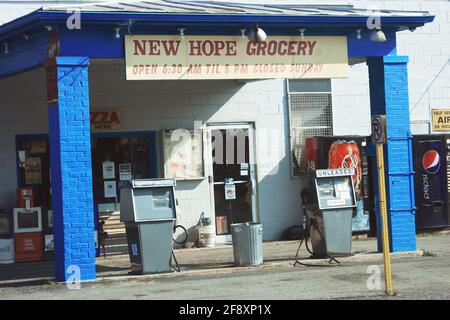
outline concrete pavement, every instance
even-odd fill
[[[222,245],[211,248],[203,248],[179,249],[175,250],[175,255],[180,265],[182,273],[191,272],[217,272],[226,270],[233,271],[238,271],[233,266],[233,251],[231,245]],[[46,261],[37,263],[25,263],[9,265],[0,265],[0,287],[11,286],[20,286],[47,283],[53,281],[54,268],[53,261]],[[275,266],[280,263],[288,264],[293,262],[299,243],[298,241],[283,241],[279,242],[264,242],[264,267]],[[97,278],[102,279],[113,277],[127,277],[130,269],[130,265],[129,258],[127,253],[123,253],[97,258]],[[352,252],[356,255],[358,259],[366,259],[372,255],[369,254],[377,252],[377,248],[376,239],[371,239],[363,238],[352,242]],[[303,245],[299,254],[300,257],[305,258],[310,257],[304,245]],[[164,274],[160,276],[171,276],[174,274]]]
[[[178,259],[184,271],[180,273],[176,273],[154,276],[139,276],[129,277],[125,275],[128,268],[126,257],[119,256],[99,260],[104,269],[99,276],[99,281],[92,283],[83,283],[80,290],[69,290],[64,284],[46,283],[38,283],[34,285],[17,285],[10,283],[0,282],[0,299],[310,299],[358,299],[365,298],[376,299],[385,298],[382,277],[379,289],[371,290],[367,289],[368,267],[373,266],[383,269],[381,255],[364,253],[376,250],[376,242],[372,240],[354,241],[354,251],[362,251],[353,257],[342,259],[341,266],[332,268],[292,266],[293,259],[298,242],[265,243],[265,257],[270,258],[261,268],[231,268],[232,250],[227,247],[211,249],[193,249],[177,251]],[[429,298],[450,299],[450,234],[418,237],[418,249],[423,249],[427,256],[408,254],[393,258],[393,272],[394,288],[398,293],[395,299],[424,299]],[[108,270],[108,263],[123,261],[123,270]]]

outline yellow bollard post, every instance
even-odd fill
[[[390,251],[389,246],[389,236],[387,214],[386,194],[385,181],[384,154],[383,148],[383,144],[376,144],[376,151],[378,174],[379,201],[382,224],[382,240],[384,263],[385,279],[386,295],[392,295],[394,294],[392,282],[391,261]]]

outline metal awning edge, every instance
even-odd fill
[[[192,13],[188,14],[172,13],[122,12],[81,12],[82,19],[88,23],[93,21],[114,23],[115,21],[119,22],[128,21],[131,19],[142,21],[160,21],[178,23],[210,23],[216,21],[227,21],[231,23],[248,23],[249,25],[256,22],[261,23],[311,23],[324,24],[333,22],[337,23],[358,24],[364,23],[369,17],[368,16],[340,15],[336,16],[328,15],[282,15],[264,14],[260,15],[252,14],[214,14]],[[41,24],[43,27],[47,23],[64,23],[67,18],[73,12],[52,11],[39,9],[0,26],[0,41],[5,41],[9,38],[15,38],[18,34]],[[419,27],[434,20],[435,16],[431,15],[422,15],[418,16],[381,16],[382,24],[387,25],[391,27],[407,25],[413,27]]]

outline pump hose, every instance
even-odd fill
[[[174,239],[173,238],[173,242],[178,243],[176,244],[182,245],[186,243],[188,239],[188,233],[186,229],[186,228],[181,225],[174,225],[173,233],[175,233],[178,228],[181,228],[183,231],[185,235],[185,239],[184,240],[180,242]],[[170,265],[176,272],[180,272],[181,270],[181,269],[177,260],[174,253],[174,251],[172,248],[172,254],[171,258]]]
[[[310,237],[310,231],[311,227],[313,224],[312,223],[308,223],[303,239],[301,240],[296,253],[294,267],[298,264],[305,266],[329,267],[334,267],[341,264],[338,260],[327,253],[326,257],[330,259],[328,265],[324,265],[314,264],[304,263],[300,261],[298,256],[303,242],[305,242],[305,246],[308,252],[312,255],[313,255],[313,251],[309,248],[308,244],[308,240]],[[323,239],[323,235],[318,227],[314,225],[315,229],[319,232],[319,234]],[[337,264],[331,264],[331,261],[333,261]]]
[[[184,240],[180,242],[174,239],[172,240],[176,243],[180,245],[182,245],[186,243],[188,239],[188,233],[186,229],[186,228],[181,225],[175,225],[174,228],[173,233],[175,233],[177,229],[177,228],[181,228],[183,231],[185,235],[185,239]]]

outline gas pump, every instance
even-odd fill
[[[296,263],[304,265],[298,258],[300,248],[304,241],[311,258],[330,258],[330,261],[340,262],[332,256],[338,254],[351,254],[352,224],[353,208],[356,208],[356,199],[352,179],[354,172],[352,168],[346,168],[344,169],[337,169],[315,170],[315,177],[310,177],[310,181],[309,188],[302,190],[301,196],[303,205],[304,215],[308,218],[305,223],[306,237],[301,241],[296,254]],[[312,245],[312,251],[308,245],[308,240]]]
[[[175,223],[177,214],[176,209],[176,202],[174,194],[174,188],[176,184],[175,179],[137,179],[128,181],[122,181],[121,188],[120,214],[121,222],[125,223],[127,238],[129,255],[131,264],[131,273],[136,274],[142,274],[166,272],[170,272],[172,267],[172,257],[176,265],[175,269],[179,271],[179,267],[173,253],[173,234],[178,227]]]

